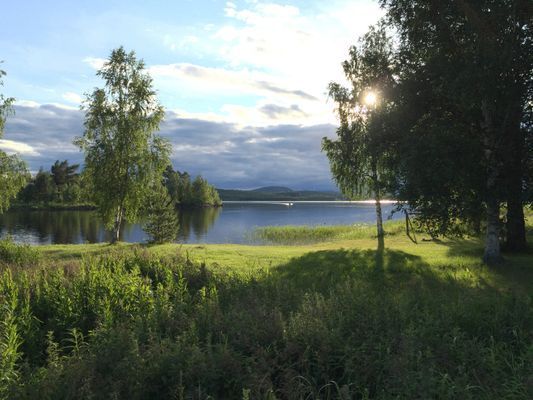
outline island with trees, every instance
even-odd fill
[[[91,201],[91,188],[78,164],[69,164],[68,160],[57,161],[47,170],[41,169],[32,177],[28,177],[24,186],[12,201],[11,208],[16,208],[40,210],[96,209],[95,203]],[[216,207],[222,205],[218,191],[203,178],[199,175],[191,181],[190,175],[186,172],[173,171],[171,164],[165,170],[162,179],[162,184],[167,190],[177,208],[184,207]],[[179,178],[173,178],[174,173]]]

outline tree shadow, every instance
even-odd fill
[[[483,240],[480,238],[448,238],[448,240],[438,242],[447,247],[447,255],[451,257],[472,257],[482,259],[484,249],[483,244]]]
[[[482,260],[484,249],[483,239],[479,238],[474,238],[464,239],[458,238],[445,241],[441,243],[448,248],[446,254],[447,256],[459,258],[458,262],[460,265],[462,257],[473,259],[477,262],[479,268],[485,269],[507,287],[526,289],[526,291],[533,289],[533,249],[530,245],[527,250],[519,253],[503,252],[504,262],[498,265],[488,266],[484,265]],[[470,259],[467,263],[471,263]]]
[[[453,269],[436,269],[428,264],[419,256],[402,251],[385,248],[384,243],[379,241],[376,250],[345,249],[325,250],[310,252],[290,260],[286,263],[272,268],[270,272],[270,278],[276,281],[291,282],[300,289],[325,293],[334,289],[337,285],[350,280],[365,282],[379,290],[384,290],[388,287],[407,287],[420,284],[427,287],[434,287],[453,284],[455,286],[462,284],[454,280]],[[491,286],[487,283],[486,287]]]

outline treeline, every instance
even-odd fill
[[[163,173],[163,183],[167,190],[174,204],[178,207],[192,207],[221,206],[222,202],[216,188],[208,183],[206,179],[198,175],[193,181],[187,172],[182,172],[176,171],[169,165]]]
[[[81,176],[78,172],[79,164],[69,164],[67,160],[61,161],[57,160],[51,167],[49,171],[45,170],[41,167],[37,174],[29,180],[25,187],[20,191],[17,197],[17,204],[33,206],[58,205],[67,206],[80,205],[83,199],[87,199],[89,194],[82,182]]]
[[[65,208],[74,207],[96,207],[91,199],[91,189],[83,174],[79,172],[79,164],[70,164],[67,160],[61,161],[57,160],[48,171],[41,167],[35,176],[29,180],[25,187],[18,193],[16,206]],[[163,183],[175,207],[199,207],[220,206],[222,202],[215,187],[209,184],[207,180],[200,176],[192,179],[188,173],[176,171],[169,165],[163,175]]]

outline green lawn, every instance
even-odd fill
[[[324,264],[326,255],[371,253],[376,251],[377,243],[372,226],[337,226],[333,227],[304,228],[300,227],[274,227],[268,228],[272,237],[279,231],[279,242],[286,244],[270,245],[202,244],[169,244],[152,246],[123,243],[115,247],[107,244],[59,245],[40,246],[39,249],[49,264],[59,264],[76,262],[85,257],[143,248],[159,256],[179,255],[199,263],[203,263],[214,271],[234,272],[249,274],[259,270],[281,269],[296,259],[305,259],[312,263],[320,263],[325,270],[332,267]],[[390,254],[404,254],[408,264],[426,265],[436,271],[454,274],[458,277],[465,273],[473,279],[472,284],[477,284],[481,279],[506,289],[509,285],[533,290],[533,252],[505,255],[505,262],[502,266],[489,268],[482,264],[483,242],[478,238],[443,238],[435,241],[429,240],[428,234],[416,233],[416,243],[407,237],[401,223],[392,222],[385,225],[388,233],[385,240],[385,265],[399,261]],[[336,264],[341,264],[346,260],[340,259]],[[327,235],[323,235],[324,230],[330,231]],[[533,237],[529,231],[531,242]],[[286,243],[298,243],[294,245]]]

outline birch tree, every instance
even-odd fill
[[[375,198],[377,235],[379,241],[383,241],[384,233],[382,217],[381,202],[388,176],[387,163],[387,132],[385,115],[389,106],[389,96],[394,82],[392,71],[393,50],[391,41],[386,32],[383,23],[371,28],[361,41],[359,47],[354,46],[349,50],[350,58],[343,63],[344,75],[351,86],[345,87],[338,83],[329,83],[329,95],[335,102],[340,125],[337,130],[337,139],[323,138],[322,147],[329,159],[333,177],[341,190],[349,199],[357,195],[371,195]]]
[[[169,162],[170,146],[166,140],[155,134],[164,116],[163,107],[158,103],[155,91],[152,87],[152,79],[145,70],[143,61],[137,59],[134,52],[127,52],[121,47],[112,51],[111,56],[96,74],[106,82],[104,88],[96,88],[87,97],[83,107],[85,111],[85,131],[83,137],[77,139],[76,143],[85,153],[85,166],[86,176],[93,188],[93,199],[108,229],[112,230],[112,244],[120,240],[120,227],[125,220],[132,222],[137,220],[147,197],[148,188],[155,182],[161,180],[163,171]]]

